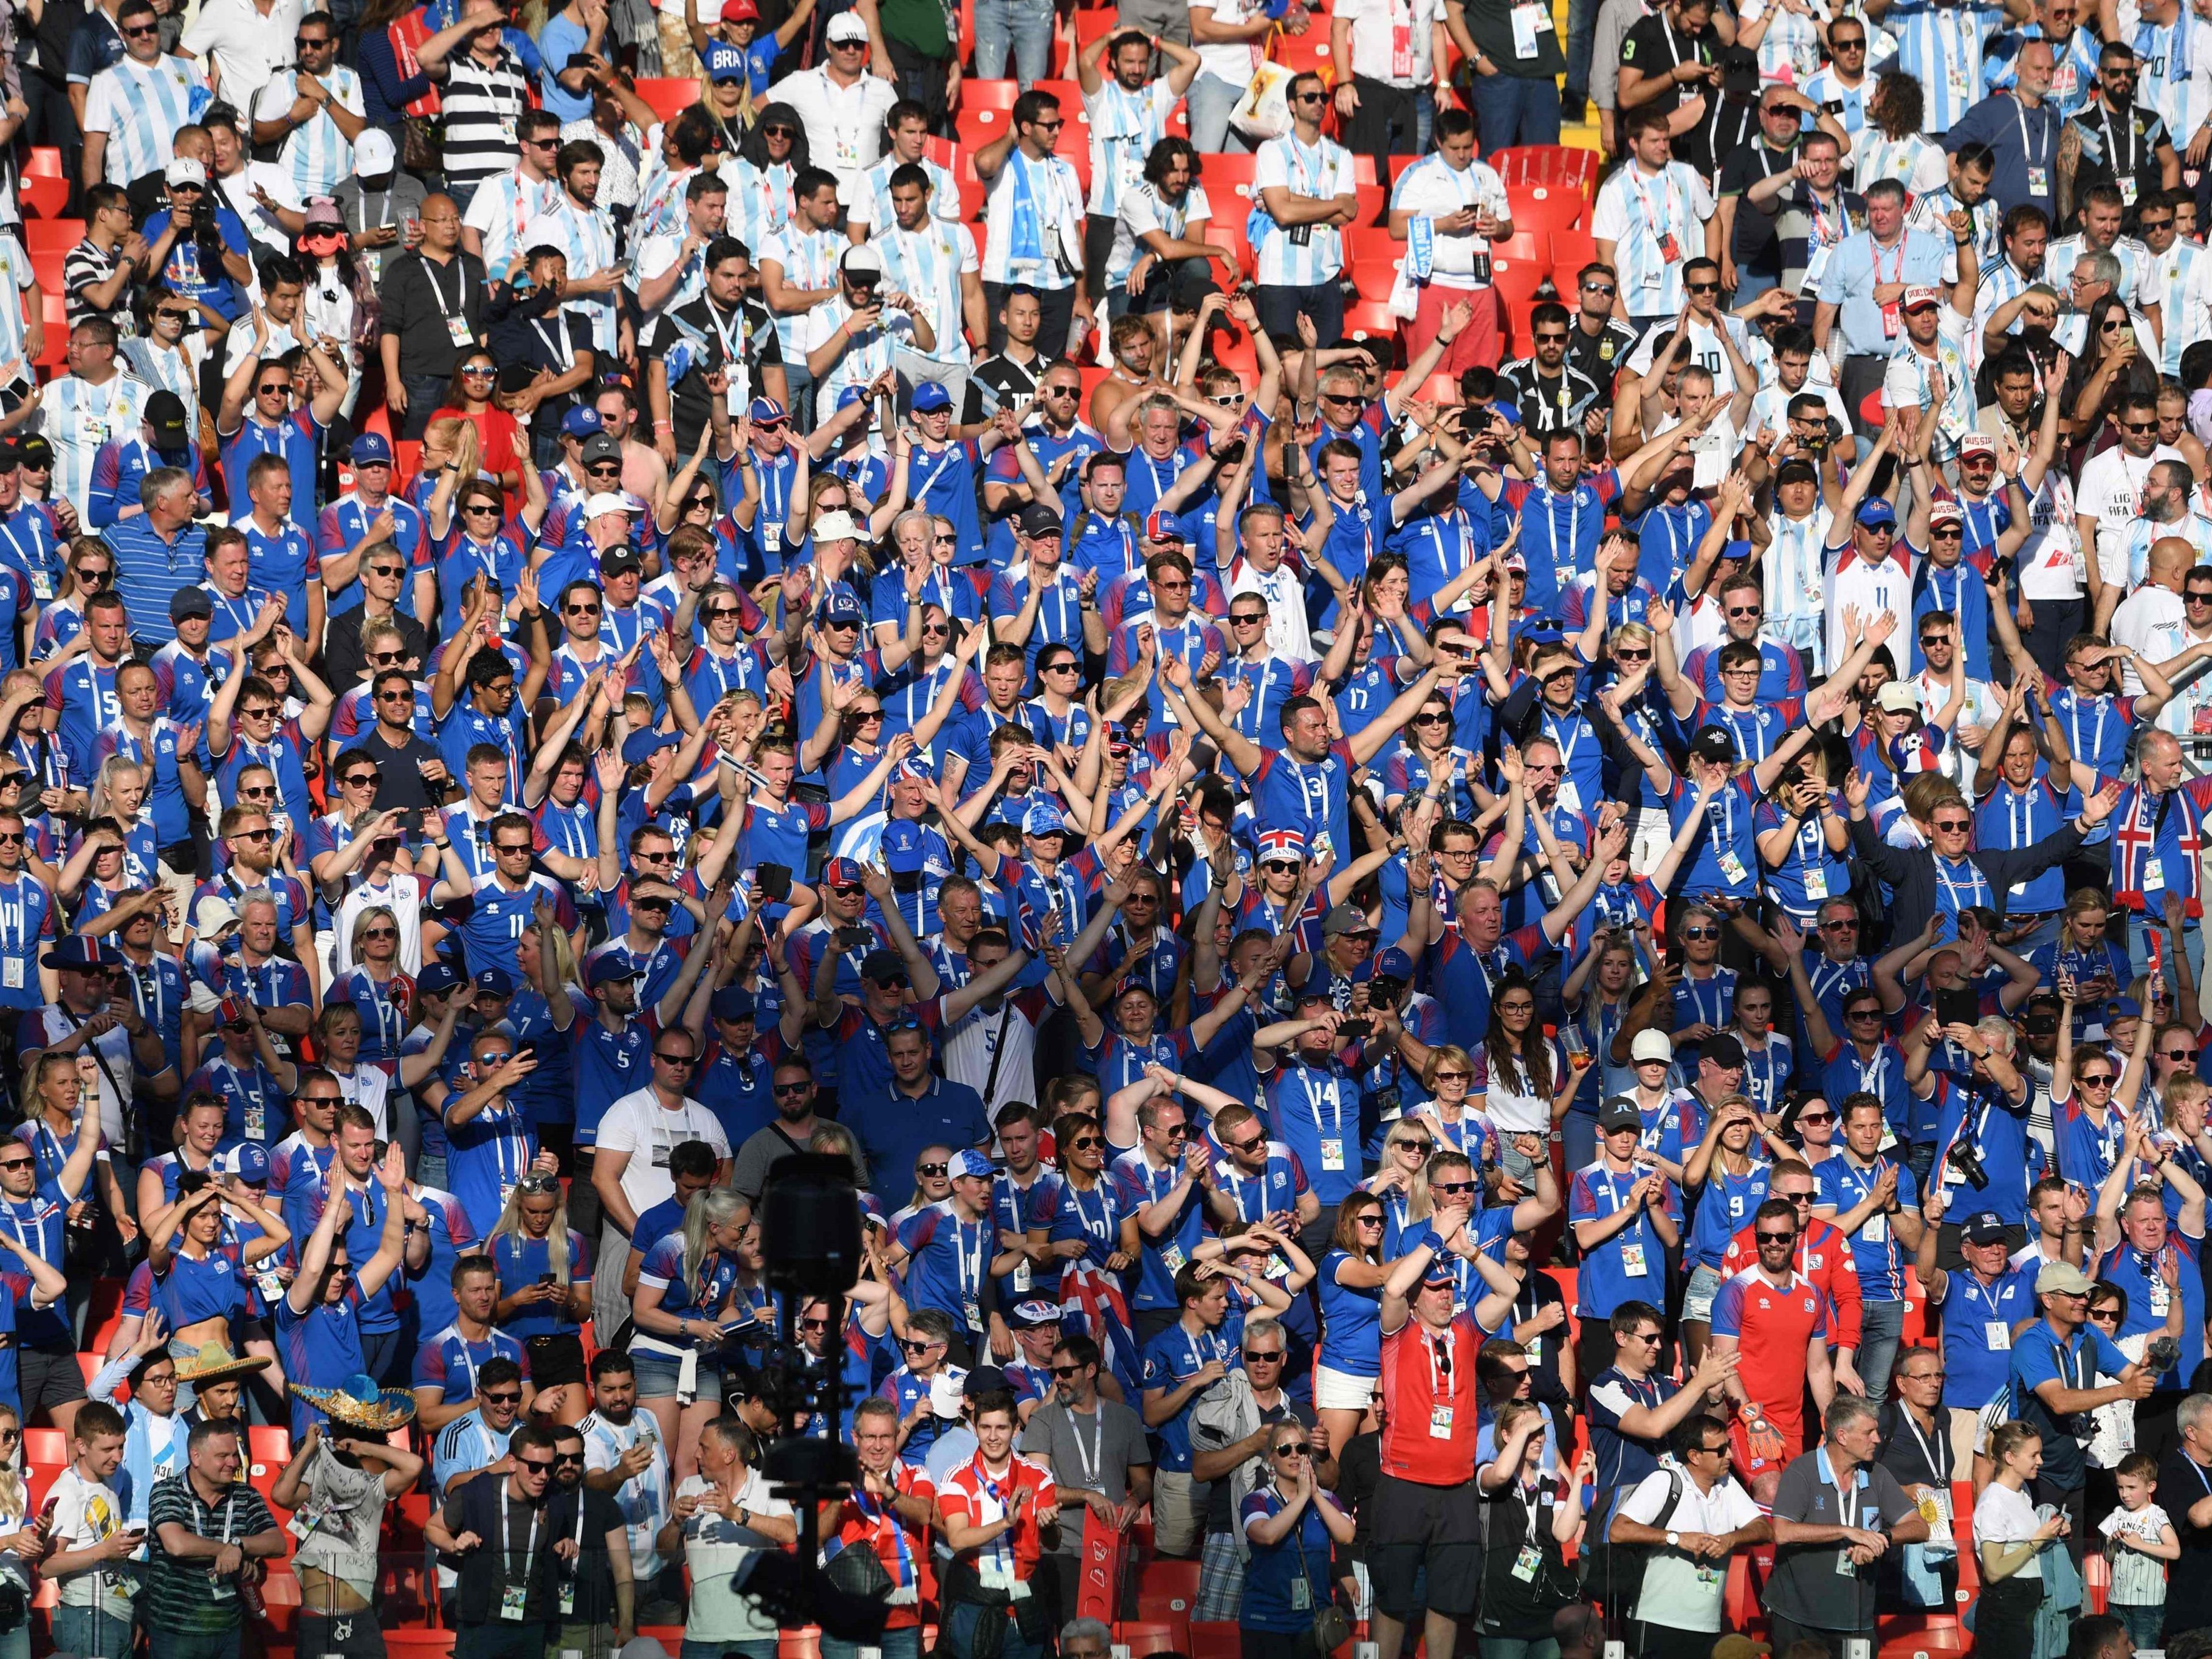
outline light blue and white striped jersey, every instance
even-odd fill
[[[310,118],[287,136],[276,162],[301,198],[330,193],[337,183],[353,173],[352,145],[325,108],[319,108]],[[277,120],[288,112],[296,99],[297,69],[283,70],[264,86],[255,100],[255,118]],[[336,64],[319,79],[335,102],[356,116],[366,116],[362,86],[356,71]]]
[[[1853,188],[1861,191],[1881,179],[1893,179],[1915,195],[1944,187],[1948,179],[1948,167],[1942,147],[1921,134],[1913,131],[1893,139],[1873,127],[1867,127],[1855,139],[1850,161]]]
[[[2188,119],[2189,81],[2212,57],[2212,27],[2191,15],[2191,4],[2184,0],[2173,23],[2162,25],[2141,21],[2133,37],[2140,77],[2136,94],[2137,103],[2157,112],[2179,144],[2185,145],[2193,129]]]
[[[206,85],[200,71],[191,61],[166,53],[149,65],[127,56],[92,77],[87,96],[84,131],[106,134],[106,144],[103,164],[106,181],[122,186],[165,167],[171,157],[173,134],[197,118],[193,93],[205,94]]]
[[[2008,257],[1984,262],[1978,276],[1972,329],[1970,335],[1971,358],[1977,370],[1985,353],[1981,344],[1985,326],[1995,312],[2018,297],[2032,284],[2045,280],[2041,269],[2033,274],[2021,271]],[[2017,334],[2021,326],[2016,319],[2008,332]]]
[[[683,252],[684,236],[680,234],[654,235],[637,244],[626,283],[634,298],[641,282],[663,276]],[[705,247],[695,248],[678,276],[677,285],[658,309],[659,313],[669,312],[696,297],[705,288]]]
[[[805,228],[794,220],[766,240],[753,256],[756,266],[772,259],[781,266],[786,284],[809,290],[836,289],[839,263],[849,240],[834,230]],[[813,337],[805,324],[809,313],[775,315],[775,320],[786,362],[793,361],[794,352],[801,362]]]
[[[1939,137],[1987,94],[1983,64],[1984,44],[2005,20],[2002,6],[1980,0],[1958,5],[1937,5],[1931,0],[1905,0],[1885,11],[1884,22],[1899,40],[1898,67],[1920,82],[1923,94],[1925,131]]]
[[[564,190],[561,204],[532,226],[528,242],[560,246],[566,255],[567,279],[571,287],[562,303],[591,319],[594,346],[599,353],[611,354],[617,349],[617,307],[613,292],[583,294],[574,291],[575,283],[620,267],[613,219],[605,209],[585,205],[568,197]]]
[[[64,374],[50,383],[30,428],[46,437],[54,448],[55,464],[50,497],[70,500],[82,520],[88,518],[89,479],[94,459],[100,445],[113,437],[132,435],[139,432],[148,388],[120,372],[104,385],[96,386],[74,374]]]
[[[2179,375],[2183,349],[2191,342],[2212,337],[2212,257],[2200,246],[2178,239],[2163,253],[2149,252],[2141,301],[2159,305],[2161,322],[2162,357],[2160,368],[2164,375]]]
[[[1792,83],[1802,83],[1820,71],[1823,58],[1820,25],[1810,13],[1794,12],[1780,5],[1778,0],[1746,0],[1737,17],[1739,32],[1770,11],[1773,14],[1756,50],[1760,78],[1771,83],[1788,78]]]
[[[1936,412],[1938,438],[1930,455],[1937,460],[1948,460],[1956,453],[1960,438],[1973,427],[1978,412],[1972,372],[1966,354],[1966,337],[1970,324],[1946,302],[1939,309],[1938,334],[1929,352],[1924,354],[1909,338],[1900,337],[1886,371],[1881,395],[1884,408],[1913,407]]]
[[[1964,205],[1949,185],[1916,198],[1907,216],[1908,228],[1945,238],[1953,235],[1947,216]],[[1972,248],[1978,264],[2001,255],[2002,210],[1993,197],[1986,195],[1968,210],[1972,228]]]
[[[2063,121],[2084,109],[2096,90],[2097,37],[2087,27],[2077,25],[2070,39],[2055,54],[2053,79],[2044,100],[2058,110]],[[1991,54],[1984,61],[1984,81],[1992,92],[2009,89],[2017,83],[2017,58],[2020,47],[2027,40],[2047,38],[2039,22],[2032,22],[1999,36],[1990,43]]]
[[[1632,162],[1610,176],[1599,191],[1590,228],[1594,240],[1615,243],[1614,260],[1621,301],[1631,317],[1673,316],[1683,305],[1682,264],[1704,252],[1704,224],[1714,213],[1715,203],[1704,179],[1685,163],[1672,161],[1657,175],[1645,175],[1640,162]]]
[[[857,202],[848,210],[848,222],[866,227],[877,236],[896,222],[890,199],[890,176],[905,162],[894,151],[863,173]],[[957,179],[951,172],[925,155],[918,163],[930,179],[929,211],[933,217],[950,222],[959,222],[960,200]]]
[[[903,291],[923,307],[936,337],[935,349],[923,355],[933,362],[965,366],[970,360],[970,349],[963,335],[963,273],[980,273],[980,260],[968,227],[929,217],[915,232],[901,229],[893,220],[875,235],[873,243],[884,258],[888,287]]]
[[[1044,291],[1057,291],[1074,286],[1073,272],[1084,258],[1084,195],[1073,163],[1057,155],[1033,160],[1017,147],[1010,150],[987,197],[987,237],[981,276],[986,283],[1026,283]],[[1022,216],[1016,205],[1025,200],[1034,216],[1035,243],[1016,246]],[[1051,257],[1050,246],[1056,238],[1058,258]]]
[[[564,194],[557,179],[534,180],[525,178],[519,168],[511,168],[483,181],[477,188],[464,220],[464,227],[478,231],[488,280],[502,279],[513,258],[532,245],[531,228],[561,204]],[[578,273],[572,267],[568,274],[572,280]]]
[[[25,362],[27,323],[24,310],[13,296],[32,292],[35,282],[28,258],[19,240],[15,236],[0,236],[0,294],[9,297],[0,300],[0,384],[5,384],[20,374],[29,377]]]
[[[731,170],[726,229],[744,244],[756,268],[769,237],[781,232],[790,221],[793,211],[792,187],[795,173],[789,163],[775,163],[764,169],[743,158],[737,159]]]
[[[1144,248],[1139,238],[1152,231],[1160,231],[1172,240],[1185,240],[1188,225],[1193,221],[1211,224],[1212,205],[1202,185],[1192,183],[1180,205],[1164,198],[1148,180],[1122,193],[1116,211],[1115,232],[1105,269],[1109,292],[1123,285]]]
[[[1310,148],[1293,131],[1267,141],[1258,152],[1252,185],[1254,206],[1259,206],[1264,189],[1282,185],[1298,196],[1326,200],[1355,188],[1351,153],[1325,136]],[[1334,225],[1313,225],[1307,246],[1294,246],[1288,229],[1272,222],[1257,251],[1257,282],[1264,285],[1313,286],[1336,279],[1344,267],[1341,231]]]
[[[1178,99],[1166,78],[1155,79],[1132,93],[1115,76],[1107,75],[1097,93],[1084,96],[1090,119],[1091,184],[1087,204],[1088,212],[1105,218],[1116,213],[1121,194],[1142,182],[1144,165],[1153,146],[1166,134],[1166,122]]]
[[[1858,86],[1846,86],[1831,67],[1803,79],[1801,86],[1806,96],[1824,111],[1830,104],[1841,104],[1841,109],[1835,112],[1856,153],[1866,126],[1865,104],[1877,83],[1872,73],[1863,75]],[[1809,113],[1802,118],[1801,131],[1809,133],[1818,124]]]
[[[2122,234],[2109,250],[2119,264],[2122,275],[2118,291],[2121,299],[2131,307],[2136,306],[2152,262],[2148,250],[2138,239]],[[2093,251],[2081,233],[2053,240],[2047,248],[2045,262],[2045,276],[2063,293],[2080,257]]]
[[[841,356],[819,376],[815,392],[817,421],[826,421],[836,411],[837,394],[848,386],[864,386],[892,368],[899,349],[918,350],[911,317],[903,311],[886,304],[876,325],[852,332]],[[829,343],[854,313],[841,293],[804,314],[807,350]]]

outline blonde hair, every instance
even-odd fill
[[[696,1284],[702,1262],[709,1249],[709,1228],[725,1224],[738,1214],[750,1212],[745,1200],[730,1188],[708,1188],[693,1195],[687,1206],[682,1231],[684,1243],[684,1267],[687,1282]]]
[[[13,1522],[20,1525],[27,1516],[27,1494],[20,1464],[23,1453],[23,1443],[19,1434],[14,1452],[0,1462],[0,1522]],[[0,1401],[0,1421],[13,1422],[21,1429],[21,1416],[15,1406]]]
[[[1407,1188],[1406,1216],[1408,1222],[1427,1219],[1433,1212],[1433,1201],[1429,1185],[1429,1167],[1434,1158],[1424,1158],[1413,1171]],[[1434,1135],[1427,1131],[1424,1119],[1406,1116],[1392,1126],[1385,1139],[1384,1151],[1408,1143],[1413,1134],[1423,1134],[1433,1142]],[[1402,1131],[1407,1139],[1400,1139]]]
[[[548,1265],[559,1287],[565,1291],[571,1284],[572,1264],[565,1194],[556,1183],[554,1194],[556,1206],[546,1237]],[[496,1242],[501,1236],[513,1236],[517,1241],[517,1257],[520,1261],[522,1242],[531,1237],[525,1226],[520,1208],[523,1192],[519,1185],[509,1191],[498,1219],[481,1246],[484,1255],[497,1262]]]
[[[145,807],[144,792],[150,781],[147,776],[147,768],[118,752],[111,756],[100,766],[88,792],[86,816],[88,821],[94,822],[104,818],[111,818],[118,823],[125,823],[112,807],[113,780],[118,774],[126,770],[139,775],[142,783],[141,811]]]

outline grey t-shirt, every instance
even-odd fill
[[[1048,1461],[1060,1489],[1097,1490],[1115,1504],[1124,1502],[1129,1497],[1128,1472],[1132,1468],[1148,1467],[1154,1462],[1139,1418],[1131,1408],[1100,1398],[1095,1413],[1077,1417],[1057,1398],[1047,1401],[1032,1416],[1019,1440],[1020,1452]],[[1080,1552],[1082,1530],[1079,1514],[1067,1508],[1054,1553],[1072,1555]]]
[[[374,1599],[381,1521],[386,1500],[381,1468],[349,1467],[337,1458],[326,1438],[318,1443],[316,1457],[307,1473],[307,1499],[295,1515],[313,1528],[297,1548],[296,1561],[348,1583],[362,1597]]]
[[[1769,1612],[1814,1629],[1850,1632],[1871,1630],[1876,1623],[1876,1569],[1871,1565],[1850,1570],[1841,1543],[1781,1547],[1764,1601]],[[1878,1464],[1857,1471],[1848,1519],[1823,1446],[1794,1460],[1782,1474],[1773,1504],[1774,1516],[1819,1526],[1848,1525],[1883,1531],[1918,1512],[1891,1472]]]
[[[1210,1482],[1204,1531],[1208,1534],[1228,1534],[1234,1530],[1231,1508],[1231,1480],[1224,1477]],[[1318,1421],[1311,1407],[1293,1400],[1287,1400],[1274,1406],[1259,1408],[1261,1422],[1271,1425],[1293,1418],[1310,1431]],[[1190,1434],[1194,1453],[1219,1452],[1231,1443],[1231,1437],[1219,1428],[1193,1419]]]
[[[757,1204],[767,1182],[769,1173],[777,1159],[807,1149],[779,1125],[771,1124],[757,1131],[736,1149],[730,1184],[750,1203]],[[862,1191],[868,1188],[868,1173],[862,1158],[856,1173]],[[828,1124],[829,1119],[817,1119],[817,1127]]]

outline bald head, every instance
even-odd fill
[[[2153,542],[2148,555],[2148,573],[2149,580],[2164,587],[2178,592],[2181,589],[2187,571],[2196,562],[2196,550],[2189,542],[2180,537],[2162,537]]]
[[[420,216],[422,228],[422,246],[435,254],[450,252],[459,246],[461,228],[460,212],[453,198],[440,192],[427,197],[422,204]]]

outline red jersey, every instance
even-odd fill
[[[1459,1486],[1474,1478],[1477,1431],[1476,1355],[1488,1336],[1468,1314],[1461,1314],[1443,1335],[1435,1335],[1410,1314],[1402,1328],[1382,1337],[1379,1385],[1387,1413],[1380,1449],[1382,1473],[1426,1486]]]
[[[872,1546],[896,1588],[890,1595],[886,1629],[913,1628],[921,1624],[921,1602],[937,1598],[928,1527],[905,1522],[890,1511],[889,1505],[858,1492],[844,1499],[837,1516],[837,1537],[845,1547]],[[890,1472],[891,1483],[900,1494],[933,1504],[938,1489],[923,1470],[894,1459]]]
[[[948,1475],[939,1494],[939,1507],[946,1521],[957,1521],[963,1526],[980,1526],[1004,1519],[1005,1507],[1018,1486],[1030,1489],[1031,1499],[1012,1531],[967,1554],[987,1559],[1011,1540],[1014,1576],[1025,1581],[1033,1575],[1042,1553],[1039,1516],[1058,1516],[1059,1500],[1054,1478],[1044,1466],[1013,1455],[1007,1469],[994,1479],[986,1471],[981,1453]]]
[[[1827,1220],[1811,1217],[1799,1240],[1793,1264],[1796,1271],[1826,1297],[1828,1310],[1827,1326],[1832,1346],[1856,1349],[1861,1336],[1862,1295],[1850,1238]],[[1720,1271],[1723,1282],[1758,1263],[1758,1252],[1753,1235],[1754,1223],[1741,1229],[1729,1240]]]
[[[1826,1299],[1805,1277],[1793,1271],[1778,1285],[1756,1267],[1735,1274],[1717,1292],[1712,1310],[1711,1333],[1716,1339],[1725,1336],[1738,1340],[1738,1376],[1749,1397],[1760,1407],[1770,1424],[1787,1433],[1802,1426],[1808,1346],[1814,1338],[1826,1336]]]

